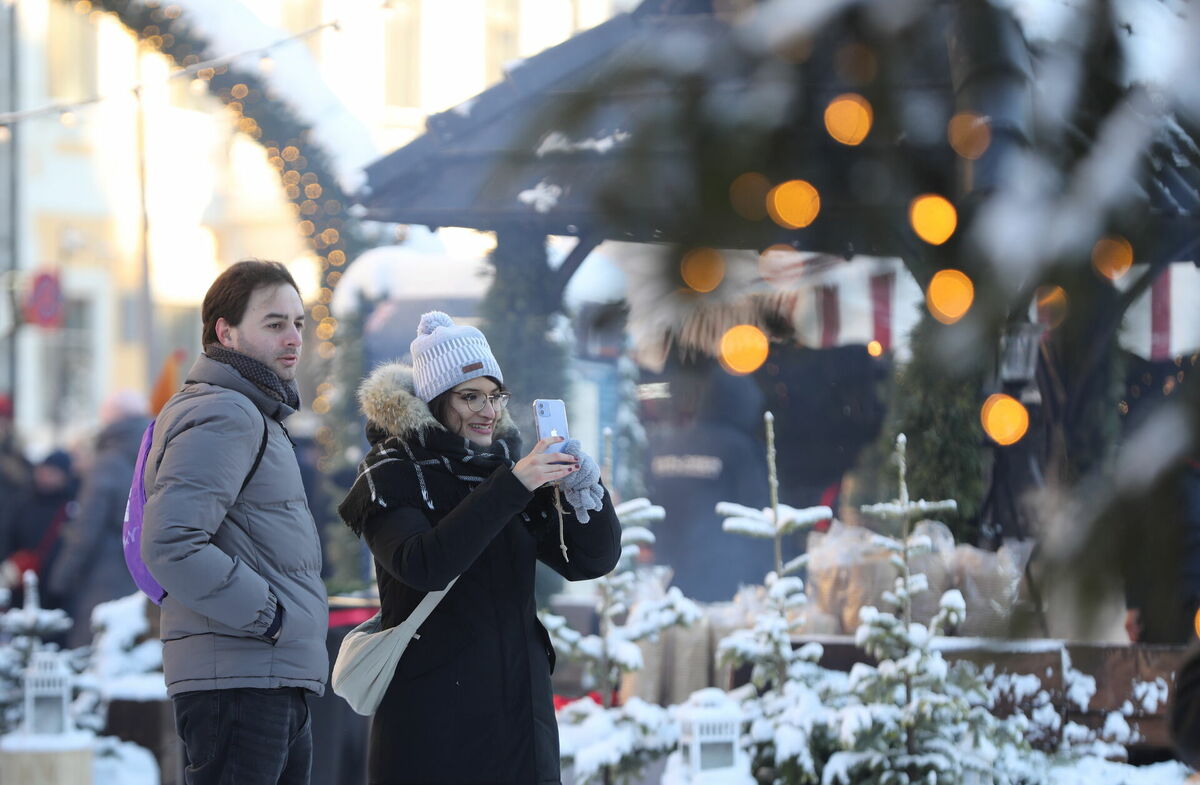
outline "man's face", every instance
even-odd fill
[[[245,354],[261,362],[272,370],[284,381],[294,380],[301,351],[304,310],[300,297],[293,287],[285,283],[261,287],[252,293],[240,324],[232,327],[223,317],[217,321],[217,337],[223,346]]]

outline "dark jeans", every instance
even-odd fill
[[[180,693],[173,698],[177,731],[185,746],[187,785],[309,785],[313,739],[305,690],[298,688],[260,689],[255,687]]]

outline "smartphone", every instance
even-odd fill
[[[545,452],[550,453],[561,452],[566,440],[570,438],[568,428],[564,402],[559,399],[535,399],[533,404],[535,428],[539,440],[555,436],[561,436],[565,441],[551,444]]]

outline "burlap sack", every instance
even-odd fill
[[[803,636],[816,635],[831,635],[840,634],[841,622],[838,616],[810,607],[805,613],[803,622],[798,629],[798,633]]]
[[[653,704],[663,705],[664,689],[664,672],[666,661],[665,655],[666,643],[664,634],[660,634],[654,640],[646,639],[637,643],[643,657],[643,666],[641,670],[626,673],[622,675],[619,687],[619,697],[622,705],[634,696]]]
[[[695,691],[713,685],[713,668],[714,656],[711,629],[707,617],[689,627],[673,627],[666,631],[668,665],[664,673],[665,689],[663,705],[681,704]]]
[[[996,552],[984,551],[969,545],[958,545],[955,551],[957,583],[966,603],[966,617],[958,631],[959,635],[973,637],[1007,637],[1011,612],[1019,595],[1025,566],[1031,550],[1030,543],[1007,542]]]
[[[893,588],[898,571],[890,561],[891,552],[874,542],[875,533],[862,527],[847,526],[835,520],[828,531],[821,537],[810,537],[809,544],[808,586],[809,612],[816,612],[814,618],[833,617],[839,621],[839,633],[852,634],[859,626],[859,610],[868,604],[889,611],[882,603],[882,593]]]

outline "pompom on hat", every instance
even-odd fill
[[[427,403],[440,394],[468,380],[489,375],[502,384],[503,378],[499,366],[484,336],[477,328],[466,325],[456,325],[450,316],[440,311],[430,311],[421,317],[417,330],[417,336],[411,343],[414,391],[416,396]]]

